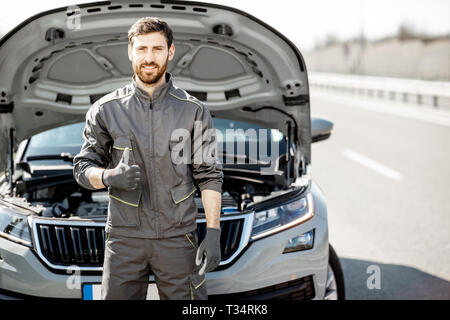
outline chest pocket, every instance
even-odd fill
[[[135,226],[139,225],[138,212],[139,203],[141,198],[142,190],[142,186],[138,186],[135,190],[124,190],[112,187],[108,188],[109,197],[111,198],[112,203],[110,203],[110,217],[112,226]],[[115,139],[111,151],[111,166],[114,168],[119,162],[126,147],[130,149],[130,155],[128,163],[129,166],[136,164],[135,157],[136,150],[132,139],[127,135],[120,136]]]

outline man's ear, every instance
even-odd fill
[[[131,62],[132,60],[132,55],[131,53],[132,49],[132,45],[130,42],[128,45],[128,51],[127,49],[128,53],[128,57]]]
[[[171,61],[173,59],[175,51],[175,47],[173,43],[172,43],[171,47],[169,49],[169,55],[168,60]]]

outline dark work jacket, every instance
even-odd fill
[[[143,176],[142,182],[136,190],[127,191],[108,186],[109,201],[106,231],[115,234],[133,237],[153,238],[157,239],[176,236],[188,233],[196,229],[196,216],[198,210],[194,200],[194,194],[198,186],[199,190],[209,189],[221,192],[223,179],[222,166],[218,161],[216,151],[217,141],[206,134],[213,127],[211,115],[205,104],[181,89],[173,85],[171,73],[165,72],[166,82],[155,90],[151,99],[146,91],[138,87],[133,75],[131,83],[108,94],[96,101],[87,112],[83,137],[84,141],[80,153],[75,156],[73,172],[77,182],[86,189],[95,190],[89,182],[87,171],[93,168],[114,168],[120,160],[125,146],[130,148],[129,166],[135,164],[141,168]],[[201,153],[208,149],[212,150],[212,157],[202,157]],[[182,132],[190,134],[182,138],[172,133]],[[174,151],[178,151],[178,158],[174,161]],[[195,143],[196,138],[203,138],[200,143]],[[180,161],[181,156],[191,161]],[[195,131],[194,125],[201,129]]]

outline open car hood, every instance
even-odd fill
[[[132,69],[127,54],[127,31],[134,22],[143,16],[156,16],[168,22],[174,32],[175,58],[169,62],[167,71],[173,73],[174,83],[206,103],[213,116],[229,119],[250,122],[270,128],[277,128],[287,135],[288,121],[291,126],[291,141],[295,144],[296,162],[305,168],[310,162],[311,132],[308,77],[304,61],[297,47],[279,32],[251,15],[236,9],[220,5],[185,1],[155,1],[151,2],[127,1],[105,1],[55,9],[38,14],[26,20],[2,38],[0,44],[0,172],[6,169],[10,128],[14,130],[15,149],[19,142],[45,130],[67,124],[83,121],[87,110],[96,99],[131,81]]]

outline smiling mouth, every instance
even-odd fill
[[[152,71],[156,69],[156,67],[154,66],[143,66],[142,68],[147,71]]]

